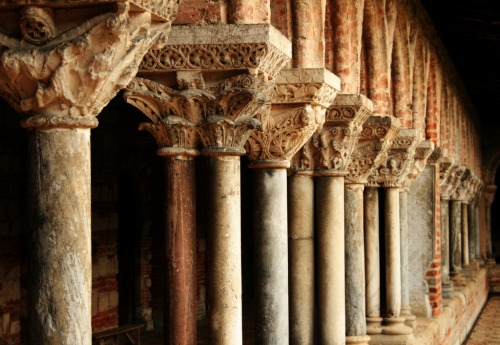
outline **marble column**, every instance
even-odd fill
[[[180,344],[193,345],[197,343],[196,332],[196,203],[195,178],[195,162],[193,156],[185,155],[172,156],[166,155],[164,159],[166,182],[165,190],[166,212],[166,254],[167,260],[166,264],[168,283],[166,294],[169,301],[168,317],[165,323],[165,333],[169,336],[164,338],[164,344]]]
[[[475,220],[474,224],[475,228],[475,233],[474,231],[475,237],[475,241],[474,245],[475,249],[475,255],[476,259],[480,261],[479,262],[483,261],[481,260],[480,249],[480,219],[479,206],[477,203],[474,208]]]
[[[314,180],[312,175],[295,174],[288,178],[288,210],[289,214],[288,225],[289,279],[290,335],[290,345],[313,345],[315,337],[315,295],[314,232]]]
[[[493,259],[492,240],[491,231],[492,233],[491,218],[491,205],[487,205],[486,208],[486,248],[487,258],[489,259]]]
[[[82,119],[69,128],[63,126],[37,127],[36,122],[24,121],[23,126],[28,128],[29,175],[30,179],[30,214],[32,235],[28,237],[30,242],[29,289],[30,344],[36,345],[75,344],[90,345],[92,341],[91,316],[91,267],[91,236],[90,127],[97,127],[97,120],[92,118],[87,122]],[[59,120],[72,120],[67,117]]]
[[[451,275],[454,276],[460,275],[462,264],[461,241],[461,202],[457,200],[450,200],[450,233],[451,237],[450,244]]]
[[[242,345],[242,299],[241,262],[241,206],[240,183],[240,156],[222,156],[211,158],[209,163],[208,184],[209,193],[211,200],[208,204],[208,212],[209,216],[208,225],[208,293],[209,335],[211,344],[230,345]]]
[[[256,281],[256,344],[289,344],[288,269],[287,196],[287,180],[285,168],[265,169],[253,169],[254,189],[254,248],[255,268],[259,278]]]
[[[344,176],[319,176],[316,181],[316,223],[317,263],[318,267],[317,278],[318,300],[317,298],[319,324],[318,331],[318,336],[322,344],[345,344],[346,326],[345,289],[344,218]]]
[[[468,210],[468,240],[469,262],[474,261],[475,263],[475,234],[476,230],[475,225],[475,205],[471,203],[467,204]]]
[[[440,207],[441,227],[441,251],[442,265],[441,269],[442,277],[442,285],[443,297],[448,298],[452,297],[454,295],[453,290],[453,284],[450,278],[450,214],[449,210],[450,206],[450,202],[449,199],[441,199]]]
[[[382,324],[380,300],[381,300],[380,291],[380,266],[379,221],[379,187],[366,187],[364,193],[364,212],[365,242],[366,264],[365,268],[366,272],[366,308],[367,334],[380,334],[382,331]]]
[[[415,324],[416,316],[411,313],[412,309],[410,303],[409,271],[408,266],[409,265],[408,258],[409,249],[408,236],[408,192],[406,189],[402,189],[399,195],[400,213],[400,219],[401,263],[401,314],[400,316],[405,318],[406,322],[404,323],[408,326],[413,328]]]
[[[468,267],[469,265],[469,251],[468,228],[468,206],[465,202],[461,202],[461,225],[462,237],[461,241],[462,247],[462,267]]]
[[[359,344],[363,340],[363,344],[367,344],[370,339],[366,334],[366,310],[365,287],[365,257],[363,211],[363,196],[364,184],[348,183],[345,187],[345,259],[346,285],[345,289],[346,301],[346,344]]]
[[[385,190],[385,229],[386,273],[386,316],[383,321],[388,325],[383,330],[383,334],[400,334],[404,335],[412,333],[412,329],[408,327],[404,326],[405,318],[400,317],[401,307],[401,250],[400,233],[399,196],[400,188],[396,187],[388,187],[383,189]]]

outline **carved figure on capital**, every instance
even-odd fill
[[[39,117],[23,119],[24,127],[50,127],[57,123],[64,127],[78,126],[81,119],[97,116],[105,105],[122,89],[128,84],[137,71],[140,63],[150,47],[156,44],[160,45],[166,41],[171,22],[177,13],[178,1],[169,0],[157,6],[146,0],[140,7],[132,1],[117,4],[114,11],[91,16],[85,21],[72,26],[65,21],[63,25],[55,21],[57,8],[29,6],[21,9],[20,31],[23,36],[22,40],[0,32],[0,94],[18,113],[34,115]],[[164,18],[150,16],[150,11],[166,14]],[[53,120],[55,116],[66,120]],[[68,13],[78,9],[66,9]],[[57,1],[48,2],[55,5]]]
[[[429,140],[426,140],[419,143],[416,147],[412,165],[406,179],[404,181],[403,186],[407,191],[411,185],[418,177],[424,169],[429,160],[434,153],[435,155],[435,150],[433,142]]]
[[[464,202],[467,200],[469,192],[471,188],[471,182],[473,178],[472,174],[470,170],[470,169],[465,168],[465,170],[461,176],[457,178],[456,186],[454,190],[452,191],[451,195],[451,199],[454,200],[459,200]]]
[[[440,166],[440,190],[441,198],[446,199],[451,199],[453,192],[457,189],[461,182],[461,180],[465,172],[466,168],[465,166],[456,163],[452,163],[449,167],[447,173],[442,173],[443,169],[442,163]]]

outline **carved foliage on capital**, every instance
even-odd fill
[[[456,166],[453,159],[449,157],[444,157],[440,160],[439,165],[439,183],[441,191],[447,188],[447,182],[449,181],[448,177],[452,171]]]
[[[407,176],[402,187],[409,188],[411,184],[415,181],[424,169],[430,158],[436,151],[433,142],[429,140],[424,141],[419,143],[415,150],[415,154],[413,158],[413,163]]]
[[[461,166],[464,168],[463,173],[459,173],[463,170],[459,169],[454,180],[453,184],[454,186],[452,190],[450,195],[451,199],[456,200],[465,201],[467,197],[468,191],[470,187],[470,182],[472,178],[471,171],[464,166]]]
[[[440,164],[441,160],[445,157],[443,155],[443,151],[441,147],[436,147],[427,159],[427,164]]]
[[[255,118],[259,113],[268,111],[272,87],[261,78],[242,75],[224,80],[214,87],[204,88],[204,83],[201,74],[180,72],[177,76],[181,90],[176,90],[143,78],[136,78],[130,83],[124,96],[127,102],[135,106],[151,119],[152,123],[142,124],[141,128],[150,131],[154,136],[159,146],[189,149],[197,149],[201,144],[208,154],[245,154],[243,146],[254,129],[260,126],[260,122]]]
[[[262,112],[256,117],[262,122],[262,131],[257,131],[252,134],[246,145],[247,153],[253,167],[280,166],[289,167],[291,159],[304,145],[318,129],[322,127],[325,120],[326,107],[332,103],[340,86],[339,79],[325,69],[291,69],[282,71],[276,81],[270,114]]]
[[[402,187],[412,167],[417,144],[419,143],[420,137],[417,130],[413,129],[402,129],[395,138],[388,153],[387,159],[377,168],[373,169],[368,181],[368,185],[377,185],[385,187]]]
[[[82,24],[55,37],[50,23],[45,26],[36,23],[37,12],[41,21],[47,22],[47,17],[36,11],[29,12],[30,18],[20,24],[24,27],[25,40],[20,40],[0,34],[0,95],[21,114],[32,114],[48,116],[76,117],[95,116],[99,114],[104,106],[115,96],[118,91],[126,86],[135,74],[144,55],[153,43],[166,35],[170,24],[153,24],[148,20],[138,21],[131,20],[128,8],[112,13],[102,14],[87,21]]]
[[[394,139],[398,133],[400,129],[398,120],[391,116],[371,115],[363,125],[360,138],[352,155],[348,168],[347,181],[354,183],[366,183],[373,169],[375,169],[383,162],[387,159],[388,152]]]

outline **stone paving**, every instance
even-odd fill
[[[482,313],[466,344],[467,345],[500,345],[500,295],[493,295],[488,301],[485,308]]]

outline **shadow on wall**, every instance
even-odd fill
[[[492,245],[493,255],[496,259],[497,262],[500,262],[500,206],[500,202],[497,195],[496,195],[491,207],[491,226]],[[499,186],[500,180],[500,169],[497,169],[495,180],[495,184]]]

